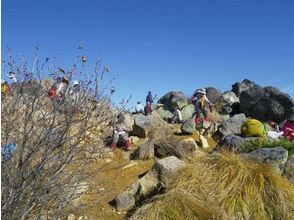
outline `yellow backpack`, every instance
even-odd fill
[[[265,127],[263,123],[255,119],[248,119],[241,127],[242,134],[246,137],[265,137],[266,135],[266,131]]]

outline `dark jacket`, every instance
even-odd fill
[[[152,95],[153,94],[148,94],[146,98],[146,103],[149,102],[152,104],[154,101]]]

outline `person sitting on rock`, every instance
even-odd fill
[[[150,102],[147,102],[146,106],[144,108],[144,114],[146,115],[150,115],[152,113],[152,109],[151,104]]]
[[[141,114],[139,113],[143,114],[144,112],[144,106],[142,105],[140,101],[138,101],[136,106],[135,107],[135,114]]]
[[[172,124],[177,123],[181,123],[183,122],[182,117],[181,111],[180,111],[178,106],[175,106],[175,108],[173,114],[174,115],[171,122]]]
[[[117,144],[120,138],[124,139],[123,140],[124,145],[126,148],[126,150],[130,150],[131,146],[131,143],[128,137],[127,130],[127,128],[124,122],[125,118],[122,113],[119,113],[117,117],[117,120],[114,127],[113,138],[111,147],[113,151],[117,146]]]
[[[283,131],[280,131],[280,129],[278,123],[275,122],[271,120],[269,120],[268,123],[269,129],[267,129],[268,131],[267,130],[267,135],[268,137],[273,139],[277,139],[283,136]]]
[[[292,113],[287,119],[287,120],[284,124],[281,130],[282,130],[284,134],[282,135],[285,136],[288,140],[293,141],[294,141],[294,113]]]
[[[153,98],[151,91],[149,91],[147,96],[146,99],[146,105],[148,102],[152,105],[154,101]]]
[[[66,93],[67,88],[69,84],[69,82],[67,78],[65,77],[63,77],[61,83],[58,84],[56,91],[57,97],[62,98],[64,98]]]
[[[197,124],[199,124],[201,121],[200,117],[201,113],[203,114],[205,122],[206,121],[208,121],[207,111],[205,108],[205,104],[208,103],[210,108],[211,108],[212,104],[208,99],[206,96],[206,91],[203,87],[203,89],[196,90],[194,94],[192,99],[195,103],[195,112],[193,113],[193,117],[196,113],[195,122]]]

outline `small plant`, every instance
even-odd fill
[[[274,140],[268,139],[262,139],[250,142],[245,144],[241,146],[240,151],[246,153],[250,152],[257,149],[258,148],[267,148],[278,147],[276,146],[282,147],[288,151],[290,155],[294,155],[294,142],[289,140],[285,138],[281,138],[283,139]]]

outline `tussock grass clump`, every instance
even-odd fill
[[[222,219],[220,212],[221,209],[217,209],[214,207],[205,206],[206,201],[201,199],[197,198],[195,194],[189,193],[184,190],[173,189],[163,195],[157,196],[153,202],[144,206],[136,212],[132,219],[149,220],[185,220],[189,219],[193,220],[208,219]]]
[[[154,201],[138,210],[135,215],[136,219],[238,219],[294,219],[294,186],[285,179],[275,173],[270,166],[249,161],[244,160],[238,156],[228,152],[223,152],[218,156],[211,156],[204,158],[198,159],[179,173],[173,177],[167,187],[167,193],[161,196],[157,197]]]

